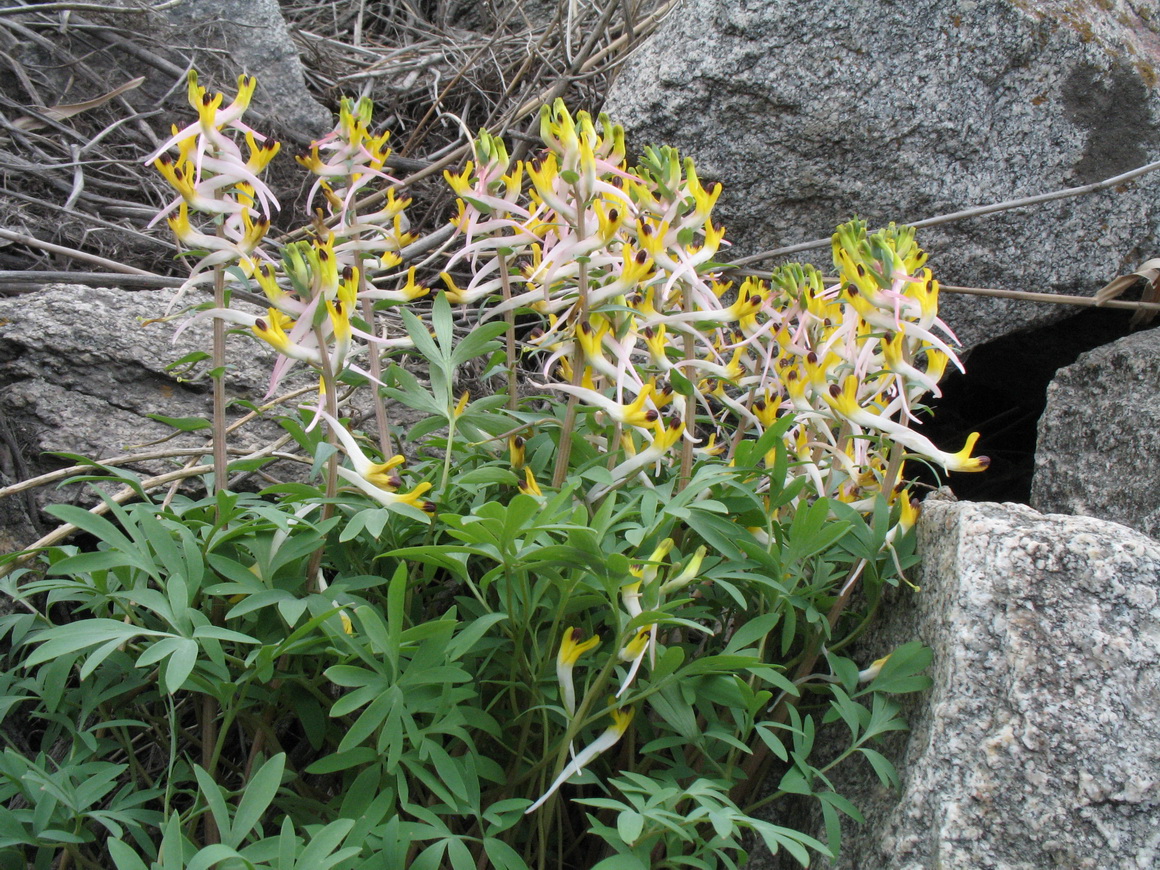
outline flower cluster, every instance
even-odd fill
[[[625,484],[650,486],[679,467],[683,478],[696,458],[732,464],[743,454],[762,488],[778,492],[797,479],[807,482],[772,510],[792,514],[802,503],[828,497],[868,514],[882,497],[895,506],[886,548],[915,521],[916,509],[903,480],[908,456],[956,471],[982,470],[988,459],[972,456],[977,433],[957,453],[944,452],[910,426],[925,396],[934,393],[948,365],[958,366],[949,329],[938,319],[938,288],[910,229],[892,225],[871,235],[858,219],[839,227],[832,240],[835,279],[825,279],[817,267],[781,266],[768,278],[728,282],[717,258],[725,233],[711,218],[721,187],[704,187],[692,163],[668,148],[648,149],[638,167],[627,167],[621,128],[582,112],[573,117],[559,100],[540,114],[544,151],[530,163],[512,162],[503,143],[484,131],[475,142],[475,158],[458,174],[444,174],[458,199],[453,223],[465,242],[448,266],[464,265],[471,275],[461,286],[445,273],[450,301],[479,309],[483,319],[520,313],[541,318],[525,349],[538,357],[543,389],[562,394],[592,422],[575,428],[598,451],[609,451],[608,482],[589,489],[592,501]],[[673,541],[664,541],[621,590],[621,624],[633,627],[613,655],[624,668],[616,698],[624,696],[657,643],[657,625],[638,618],[663,604],[665,596],[695,579],[705,553],[700,550],[666,582],[657,580]],[[563,708],[575,729],[588,706],[577,703],[572,669],[598,642],[569,627],[558,648],[557,675]],[[616,722],[573,758],[531,810],[541,805],[561,784],[617,741],[627,723],[622,711],[611,710]],[[738,450],[776,427],[785,447],[757,457]],[[522,443],[512,446],[514,468],[523,467]],[[559,450],[571,435],[566,414]],[[529,471],[524,491],[540,492]]]
[[[436,504],[422,497],[433,487],[430,482],[422,482],[406,493],[397,492],[404,484],[396,469],[406,461],[402,455],[395,455],[382,462],[375,462],[365,454],[350,431],[338,420],[323,412],[324,417],[332,429],[336,433],[353,468],[339,467],[337,472],[345,480],[385,507],[403,504],[419,510],[431,516],[436,510]]]
[[[411,200],[396,198],[394,187],[388,187],[383,208],[364,215],[358,212],[355,196],[374,180],[395,182],[382,171],[389,152],[385,145],[389,134],[370,135],[371,103],[365,99],[357,103],[344,99],[335,129],[296,159],[318,176],[309,199],[323,193],[326,209],[319,209],[313,239],[285,245],[279,263],[259,269],[254,276],[270,304],[266,316],[248,323],[257,337],[272,345],[282,356],[270,383],[272,391],[293,361],[304,361],[321,370],[325,357],[334,372],[346,366],[367,375],[349,362],[355,336],[372,346],[372,355],[388,348],[410,346],[409,338],[383,339],[365,320],[360,328],[357,316],[371,314],[365,303],[406,303],[429,292],[415,282],[414,270],[392,286],[379,288],[365,279],[366,270],[384,271],[400,264],[398,250],[415,238],[408,230],[405,209]],[[249,318],[215,310],[214,315],[237,321]]]
[[[959,452],[945,452],[912,428],[917,409],[956,360],[953,335],[938,318],[938,288],[910,229],[891,226],[871,234],[858,219],[841,226],[833,237],[834,278],[812,266],[784,265],[768,277],[729,282],[719,257],[725,231],[711,219],[721,188],[702,184],[691,161],[669,148],[649,148],[634,168],[626,160],[623,131],[605,116],[573,115],[558,101],[540,112],[543,150],[528,162],[512,160],[503,141],[483,131],[474,143],[474,160],[446,178],[458,200],[452,223],[463,241],[441,275],[447,290],[430,317],[450,367],[441,373],[448,434],[441,493],[445,493],[457,420],[470,413],[468,392],[454,405],[450,384],[457,361],[448,302],[506,321],[510,396],[505,416],[484,434],[507,442],[520,490],[548,503],[527,457],[527,439],[538,428],[558,434],[556,485],[570,471],[569,452],[581,439],[604,458],[584,496],[594,503],[619,486],[653,486],[672,477],[685,487],[696,461],[734,466],[758,494],[790,490],[784,499],[767,498],[768,512],[789,514],[819,498],[836,513],[839,501],[866,514],[884,499],[894,507],[886,547],[915,522],[916,510],[905,483],[905,462],[912,458],[961,472],[986,468],[986,457],[972,456],[977,434]],[[280,354],[269,383],[271,394],[292,365],[303,363],[317,371],[322,385],[314,421],[324,420],[347,467],[332,456],[327,495],[333,496],[340,478],[389,510],[434,515],[427,481],[406,489],[377,388],[381,458],[372,458],[339,418],[335,375],[348,368],[380,386],[380,356],[387,349],[434,346],[418,318],[403,314],[410,337],[388,338],[375,321],[383,306],[410,304],[428,292],[402,264],[401,252],[413,239],[396,181],[387,174],[388,135],[372,133],[370,101],[343,100],[336,127],[296,159],[317,176],[307,200],[316,213],[308,235],[269,254],[265,237],[275,199],[258,175],[278,149],[240,122],[255,84],[243,76],[235,102],[207,94],[191,73],[189,95],[199,120],[174,135],[150,158],[179,195],[163,212],[184,246],[202,253],[186,285],[215,280],[219,301],[200,315],[242,325]],[[607,609],[617,638],[599,673],[579,698],[573,671],[601,642],[570,626],[561,639],[555,669],[568,744],[589,722],[596,698],[611,692],[610,725],[564,765],[530,812],[621,738],[631,723],[635,681],[655,660],[662,612],[700,574],[706,548],[669,560],[676,545],[667,538],[628,568]],[[542,389],[564,397],[564,425],[519,408],[514,382],[517,313],[539,324],[525,336],[524,350],[536,360]],[[226,267],[235,280],[260,291],[267,304],[261,315],[226,308],[220,293]],[[193,211],[214,222],[213,235],[193,228]],[[492,339],[505,327],[491,323],[472,336]],[[778,449],[752,448],[763,436]],[[367,370],[356,364],[366,348]]]
[[[311,145],[307,152],[295,158],[317,177],[307,200],[311,206],[321,191],[326,203],[326,224],[332,226],[336,236],[335,249],[340,267],[349,266],[364,271],[388,271],[400,265],[399,251],[417,237],[410,232],[405,210],[412,200],[398,198],[395,191],[398,181],[383,171],[391,150],[387,147],[389,131],[373,136],[370,131],[373,104],[365,97],[356,102],[346,98],[341,101],[338,123],[333,131]],[[407,284],[401,288],[363,290],[363,296],[368,299],[407,302],[425,294],[427,289],[415,286],[413,272]],[[360,214],[356,198],[359,193],[370,193],[368,186],[373,183],[387,183],[382,206],[375,211]]]
[[[749,278],[740,287],[739,298],[767,300],[743,331],[749,333],[747,374],[729,385],[743,388],[745,400],[729,402],[728,393],[719,396],[721,408],[761,432],[788,410],[796,416],[785,440],[797,462],[793,473],[809,475],[815,494],[837,498],[864,512],[871,510],[877,493],[902,502],[902,522],[913,522],[908,494],[896,489],[904,477],[903,458],[913,455],[950,471],[978,471],[987,467],[987,457],[971,457],[977,432],[958,453],[945,452],[908,425],[926,394],[940,395],[938,384],[948,365],[960,365],[948,340],[954,337],[937,316],[938,284],[923,265],[927,256],[915,245],[913,229],[892,226],[868,236],[864,222],[855,219],[839,228],[833,237],[832,252],[839,279],[827,287],[819,271],[811,266],[784,266],[774,272],[771,283]]]
[[[420,497],[431,484],[422,484],[410,493],[398,494],[399,477],[385,474],[394,465],[374,466],[333,414],[322,414],[328,380],[347,368],[378,382],[378,355],[385,350],[412,346],[409,337],[386,339],[374,328],[375,306],[406,303],[429,292],[416,282],[414,270],[375,285],[366,279],[367,270],[380,274],[401,264],[399,251],[412,240],[405,211],[411,200],[397,197],[393,186],[388,186],[379,209],[361,214],[356,197],[373,182],[398,183],[385,173],[388,133],[370,133],[372,102],[343,100],[335,129],[296,159],[317,176],[309,201],[323,195],[309,239],[283,244],[276,259],[262,247],[275,197],[257,176],[280,149],[240,121],[257,85],[252,77],[240,77],[238,97],[222,110],[223,94],[209,95],[189,73],[189,102],[198,112],[198,121],[175,133],[149,159],[180,194],[156,219],[178,211],[168,222],[184,246],[203,252],[185,286],[207,282],[229,265],[233,277],[258,286],[268,305],[261,315],[218,305],[197,315],[244,326],[279,353],[268,387],[271,395],[292,365],[301,361],[318,371],[321,383],[316,419],[325,416],[355,469],[338,469],[339,475],[385,505],[405,504],[429,513],[434,507]],[[194,229],[189,220],[190,209],[212,216],[218,230],[213,236]],[[370,372],[352,362],[362,344],[370,348]],[[243,135],[250,154],[244,159],[234,136]],[[177,147],[176,160],[167,152]]]
[[[174,126],[171,137],[146,158],[179,194],[152,220],[151,225],[164,217],[185,250],[202,252],[184,286],[189,287],[212,280],[215,266],[238,265],[247,278],[254,273],[262,256],[260,246],[269,227],[272,210],[279,208],[277,200],[259,176],[280,149],[279,143],[268,140],[242,122],[242,117],[251,101],[257,83],[251,76],[239,76],[237,97],[223,110],[223,94],[210,95],[198,82],[197,72],[189,71],[187,98],[198,114],[197,121],[181,129]],[[191,211],[209,216],[217,228],[213,236],[198,229],[191,220]],[[242,135],[248,152],[245,157],[235,137]],[[168,153],[176,147],[176,157]]]
[[[446,278],[454,303],[487,306],[488,318],[518,310],[541,315],[544,326],[531,338],[548,389],[566,394],[615,429],[623,458],[610,469],[614,487],[636,479],[649,486],[649,470],[675,464],[682,441],[693,455],[731,457],[744,435],[758,437],[787,411],[796,414],[785,440],[796,460],[793,476],[808,475],[814,486],[804,497],[832,496],[867,510],[879,491],[894,500],[903,469],[901,450],[951,470],[979,470],[987,459],[970,455],[976,436],[958,453],[943,452],[908,425],[921,398],[933,390],[948,364],[957,365],[948,329],[937,319],[937,288],[911,230],[892,227],[869,236],[860,220],[843,225],[834,236],[833,253],[839,279],[827,285],[816,268],[796,265],[780,268],[769,282],[750,277],[734,288],[715,261],[724,233],[710,218],[721,187],[704,188],[690,162],[668,148],[648,149],[640,166],[627,169],[621,128],[581,112],[574,119],[560,101],[541,112],[541,135],[547,150],[532,163],[512,163],[502,143],[484,132],[475,143],[475,160],[447,180],[459,198],[454,223],[465,243],[452,262],[465,261],[472,276],[462,289]],[[610,442],[592,435],[598,450]],[[525,174],[531,187],[522,195]]]

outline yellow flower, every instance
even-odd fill
[[[518,471],[524,467],[526,460],[526,441],[521,435],[515,435],[508,439],[509,452],[511,459],[511,465],[514,470]]]
[[[430,292],[429,288],[416,283],[415,277],[416,267],[410,267],[407,274],[407,280],[403,287],[392,290],[381,289],[369,286],[359,297],[373,300],[382,300],[403,303],[408,302],[426,295]]]
[[[858,678],[860,683],[866,683],[872,681],[878,676],[886,662],[890,659],[890,654],[875,661],[866,669],[859,671]]]
[[[632,683],[642,663],[646,653],[655,642],[656,624],[650,624],[639,629],[632,639],[619,651],[619,657],[623,662],[631,663],[628,672],[616,693],[615,697],[620,698]]]
[[[460,397],[454,409],[453,414],[456,419],[464,413],[470,399],[470,392],[465,390]]]
[[[344,467],[339,467],[338,472],[342,477],[360,489],[370,497],[387,507],[397,504],[406,504],[421,511],[429,516],[433,516],[436,510],[436,505],[432,502],[421,497],[432,488],[432,484],[428,482],[419,483],[412,491],[405,493],[389,492],[373,485],[363,477]]]
[[[651,426],[659,419],[659,412],[654,408],[644,408],[655,386],[651,381],[642,386],[635,400],[627,405],[615,401],[605,396],[597,390],[569,384],[549,384],[545,387],[574,395],[587,405],[601,409],[614,421],[623,425],[644,428]]]
[[[900,515],[898,523],[902,532],[906,532],[915,525],[920,512],[920,508],[917,499],[912,500],[908,489],[899,494],[901,509]]]
[[[448,272],[440,272],[439,276],[446,288],[445,295],[448,301],[453,304],[469,304],[475,300],[474,295],[460,288]]]
[[[274,308],[267,309],[268,317],[256,319],[252,327],[253,333],[259,338],[268,343],[280,353],[290,358],[305,361],[315,365],[321,365],[321,358],[317,349],[303,346],[292,341],[287,333],[288,329],[293,330],[295,323],[291,318]]]
[[[544,794],[525,810],[525,814],[530,814],[541,806],[569,779],[580,771],[598,756],[616,744],[627,730],[633,718],[634,708],[610,709],[613,722],[604,732],[578,753],[572,761],[561,772]]]
[[[256,174],[264,169],[280,151],[281,143],[270,140],[262,142],[257,142],[253,131],[247,130],[244,135],[251,155],[246,162],[246,166],[251,172]]]
[[[362,479],[375,488],[392,493],[402,485],[401,478],[393,470],[404,463],[404,456],[396,455],[381,463],[374,462],[366,456],[349,430],[331,415],[323,411],[323,417],[332,428],[343,447],[354,468],[354,472]]]
[[[583,632],[581,628],[569,627],[564,633],[558,654],[556,668],[558,682],[560,686],[562,703],[569,716],[574,716],[576,711],[575,692],[572,675],[572,671],[580,656],[599,645],[600,639],[597,634],[582,642]]]
[[[692,557],[680,572],[661,586],[659,594],[664,595],[684,587],[694,580],[698,574],[707,551],[706,546],[699,546]]]
[[[530,466],[524,466],[524,480],[518,484],[521,491],[527,494],[539,497],[544,496],[537,482]]]
[[[969,434],[965,445],[960,451],[953,453],[940,450],[926,437],[895,421],[860,406],[857,395],[859,383],[857,378],[851,374],[841,387],[834,383],[824,395],[829,405],[841,416],[860,427],[884,433],[913,453],[923,456],[939,464],[949,471],[975,472],[984,470],[991,464],[987,456],[972,457],[971,453],[980,436],[978,432]]]
[[[462,173],[458,175],[453,174],[450,170],[444,170],[444,178],[453,191],[460,197],[468,195],[472,192],[472,185],[471,180],[474,169],[474,165],[472,161],[468,161],[465,165]]]
[[[651,636],[654,625],[647,625],[638,630],[632,639],[619,653],[620,659],[626,662],[633,661],[641,657],[646,650]]]

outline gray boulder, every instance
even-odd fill
[[[1160,329],[1154,329],[1117,340],[1081,356],[1073,365],[1060,369],[1047,390],[1047,405],[1039,424],[1031,505],[1039,510],[1099,517],[1127,525],[1160,539],[1160,398]]]
[[[66,452],[94,460],[173,449],[192,449],[208,463],[208,428],[179,434],[151,447],[177,430],[149,415],[211,419],[212,390],[208,360],[174,369],[171,364],[190,354],[211,351],[213,327],[207,318],[191,323],[174,339],[178,322],[142,324],[167,313],[172,290],[142,291],[57,284],[17,297],[0,297],[0,487],[75,464],[51,453]],[[265,399],[276,352],[239,327],[227,336],[227,424],[232,424]],[[278,397],[302,389],[302,395],[272,408],[229,434],[229,446],[245,453],[263,448],[286,433],[276,418],[315,407],[318,374],[300,363],[289,371],[276,390]],[[0,500],[0,554],[29,545],[40,506],[63,500],[90,503],[94,495],[75,486],[62,491],[48,486],[36,489],[34,502],[21,493]],[[300,461],[284,459],[262,466],[260,477],[240,472],[230,477],[232,489],[257,488],[271,482],[306,479],[310,469]],[[362,389],[344,403],[342,414],[358,421],[357,429],[374,431],[374,416],[368,389]],[[407,450],[404,432],[424,415],[405,407],[391,406],[387,412],[400,449]],[[180,468],[186,457],[131,462],[127,467],[146,476]],[[292,441],[279,452],[298,452]],[[236,298],[234,308],[247,309]],[[185,304],[198,301],[191,293]]]
[[[303,70],[298,51],[276,0],[186,0],[182,3],[163,12],[167,25],[176,32],[198,35],[195,46],[203,57],[216,49],[223,49],[240,70],[256,76],[260,84],[254,103],[255,114],[298,138],[319,138],[331,129],[333,121],[330,111],[315,101],[306,91]]]
[[[14,468],[7,476],[9,483],[74,464],[47,454],[62,451],[98,460],[149,448],[140,447],[175,434],[174,428],[150,418],[150,414],[208,419],[212,413],[212,396],[206,363],[198,364],[196,373],[166,370],[169,364],[189,353],[210,350],[212,328],[207,320],[193,324],[174,342],[174,324],[141,325],[141,320],[164,315],[171,291],[130,291],[74,285],[51,285],[35,293],[0,299],[0,411]],[[229,396],[259,402],[265,394],[274,353],[247,336],[227,336],[227,357],[232,364],[226,388]],[[283,431],[271,421],[241,428],[230,446],[253,449],[270,441]],[[205,448],[207,431],[184,433],[152,449]],[[140,463],[132,467],[148,475],[173,470],[184,459]],[[77,491],[63,493],[47,486],[36,493],[41,501],[79,498]],[[5,499],[4,518],[24,504],[22,495]],[[237,405],[227,412],[230,423],[247,410]],[[22,528],[10,533],[15,538],[26,531]]]
[[[867,659],[917,638],[933,649],[933,688],[908,710],[911,729],[886,750],[902,776],[900,793],[884,790],[868,766],[838,770],[836,789],[865,811],[866,825],[844,824],[844,849],[834,868],[889,870],[940,868],[1054,868],[1146,870],[1160,865],[1160,557],[1160,544],[1118,524],[1091,518],[1041,514],[1023,505],[926,500],[918,529],[923,558],[921,594],[905,593],[882,613]],[[778,866],[768,855],[755,855],[754,869]]]
[[[181,3],[145,13],[109,11],[86,13],[127,33],[145,33],[151,43],[171,56],[176,52],[191,57],[202,75],[201,82],[208,89],[234,93],[237,74],[244,72],[257,77],[259,85],[247,120],[253,125],[304,144],[327,133],[333,126],[332,114],[308,93],[298,49],[276,0],[185,0]],[[126,8],[123,2],[109,2],[110,8]],[[157,76],[157,71],[145,69],[146,75]]]
[[[1022,0],[890,2],[683,0],[656,34],[633,55],[612,87],[604,109],[626,126],[633,147],[663,142],[694,158],[703,176],[726,186],[716,212],[739,256],[828,236],[837,224],[857,215],[876,225],[913,220],[1103,180],[1155,160],[1160,149],[1160,104],[1152,62],[1160,18],[1155,5],[1114,0],[1090,4]],[[1159,251],[1160,176],[1150,175],[1100,193],[925,229],[918,238],[931,253],[931,267],[942,283],[1088,295]],[[967,347],[1062,314],[1054,305],[943,294],[943,315]],[[828,264],[827,249],[803,255]]]

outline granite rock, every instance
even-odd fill
[[[110,11],[87,13],[123,31],[146,34],[164,53],[190,55],[207,89],[235,93],[237,74],[244,72],[257,77],[259,85],[246,121],[258,128],[303,144],[327,134],[334,124],[331,113],[308,93],[299,52],[277,0],[185,0],[181,3],[150,10],[146,16],[135,10],[119,12],[124,3],[109,3]],[[145,69],[145,75],[156,76],[157,71]]]
[[[626,126],[632,147],[669,143],[695,159],[703,178],[725,184],[716,214],[739,256],[828,236],[836,225],[856,215],[877,226],[889,221],[905,222],[1107,179],[1154,160],[1160,150],[1160,102],[1155,65],[1160,58],[1160,12],[1155,3],[1124,0],[918,0],[914,2],[817,0],[794,4],[754,0],[684,0],[633,57],[612,87],[604,109]],[[918,239],[931,253],[931,266],[942,283],[1088,295],[1159,251],[1160,197],[1155,196],[1160,176],[1149,175],[1099,193],[924,229]],[[942,314],[967,347],[1061,315],[1057,307],[1027,302],[944,294]],[[827,249],[803,255],[828,265]]]
[[[9,478],[34,476],[71,464],[48,453],[67,452],[98,460],[129,452],[135,447],[173,435],[175,430],[148,415],[209,418],[212,412],[212,393],[206,363],[199,364],[197,374],[167,370],[169,364],[188,354],[210,349],[212,328],[208,321],[195,322],[174,341],[175,325],[158,323],[142,327],[143,320],[164,315],[172,291],[140,292],[72,285],[50,285],[37,292],[0,299],[0,409],[16,467]],[[245,336],[227,336],[227,352],[231,365],[226,388],[229,397],[258,401],[265,395],[274,353]],[[270,422],[242,428],[230,445],[252,449],[281,434],[281,428]],[[205,447],[205,432],[192,432],[166,442],[159,447]],[[77,498],[78,494],[47,487],[37,491],[41,502]],[[181,459],[133,466],[144,474],[168,471]],[[230,423],[248,411],[236,405],[227,412]]]
[[[1160,430],[1160,328],[1131,335],[1082,355],[1074,364],[1059,370],[1047,391],[1047,407],[1039,422],[1031,504],[1039,510],[1099,517],[1125,524],[1160,539]]]
[[[911,731],[884,748],[902,777],[900,792],[884,790],[867,765],[838,769],[835,786],[865,812],[866,825],[843,824],[843,852],[833,868],[891,870],[950,868],[1033,870],[1052,868],[1145,870],[1160,865],[1160,650],[1160,544],[1124,526],[1093,518],[1041,514],[1023,505],[926,500],[920,522],[921,593],[903,592],[876,627],[868,658],[917,638],[933,649],[933,688],[908,706]],[[767,855],[754,855],[753,868],[786,867]]]

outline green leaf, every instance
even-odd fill
[[[452,364],[458,366],[476,357],[492,352],[497,346],[494,341],[507,330],[506,324],[502,322],[490,322],[477,327],[463,340],[456,345],[451,355]]]
[[[819,795],[819,803],[823,818],[824,827],[826,834],[827,844],[831,850],[836,853],[839,849],[841,841],[841,824],[839,815],[836,809]]]
[[[819,841],[805,834],[761,820],[750,817],[749,821],[754,830],[759,834],[767,847],[776,854],[782,846],[804,867],[808,867],[810,863],[809,854],[806,849],[807,845],[826,857],[832,858],[833,855],[827,847]]]
[[[789,561],[799,561],[807,559],[829,548],[846,534],[851,526],[849,522],[835,521],[831,518],[831,508],[833,503],[830,499],[820,498],[812,504],[798,509],[791,524],[788,534],[788,550],[787,557]]]
[[[120,840],[110,838],[107,842],[107,848],[116,866],[116,870],[150,870],[144,862],[130,846]]]
[[[170,372],[180,369],[190,369],[198,363],[212,359],[212,355],[204,351],[194,351],[183,356],[171,363],[165,366],[165,370]],[[188,372],[183,372],[183,374],[188,374]]]
[[[77,576],[120,567],[133,567],[137,566],[137,560],[127,553],[120,549],[113,549],[81,553],[62,559],[51,566],[47,572],[51,575],[66,575]]]
[[[423,746],[423,750],[429,757],[442,783],[446,785],[452,795],[457,798],[466,799],[472,794],[479,795],[479,782],[468,783],[465,777],[467,773],[458,761],[450,756],[437,742],[427,741]],[[477,813],[479,808],[470,806],[465,800],[461,800],[456,808],[457,812],[464,815]]]
[[[215,844],[201,848],[186,866],[185,870],[206,870],[228,859],[242,858],[236,850],[224,844]],[[254,866],[246,860],[245,865]]]
[[[725,653],[735,653],[761,641],[775,628],[781,619],[781,613],[768,613],[751,618],[739,627],[730,638],[725,649]]]
[[[194,765],[194,772],[200,792],[206,803],[223,839],[231,839],[230,834],[231,829],[230,818],[223,791],[213,780],[208,773],[198,765]]]
[[[449,300],[448,300],[444,291],[440,291],[436,295],[432,304],[431,315],[431,321],[435,337],[440,347],[440,352],[428,361],[432,361],[437,358],[450,361],[452,356],[455,342],[454,329],[454,321]]]
[[[114,639],[109,641],[89,654],[79,672],[79,678],[83,681],[88,679],[104,660],[121,648],[123,643],[120,639]]]
[[[396,670],[398,669],[399,645],[405,618],[404,610],[408,583],[408,567],[406,563],[401,562],[397,567],[388,587],[387,598],[387,647],[383,651],[390,659]]]
[[[794,794],[809,795],[812,793],[809,782],[801,770],[796,767],[792,767],[784,773],[778,785],[778,790]]]
[[[355,825],[355,820],[345,818],[335,820],[311,835],[306,847],[299,855],[295,866],[304,870],[328,870],[342,861],[348,860],[361,852],[361,847],[353,846],[336,852],[341,843]]]
[[[295,870],[297,863],[295,859],[299,846],[299,838],[295,835],[293,823],[288,815],[283,818],[278,839],[278,870]]]
[[[875,750],[864,747],[859,747],[858,751],[862,753],[869,761],[882,784],[889,788],[898,788],[900,783],[895,767],[887,758]]]
[[[209,638],[247,644],[257,644],[261,642],[257,639],[243,633],[211,625],[205,625],[195,628],[192,635],[194,639]]]
[[[857,742],[864,726],[870,717],[869,711],[848,696],[842,688],[836,684],[830,686],[832,698],[830,705],[831,709],[839,716],[851,731],[851,741]]]
[[[33,666],[114,640],[125,642],[142,635],[164,637],[166,633],[142,628],[116,620],[99,618],[81,620],[76,623],[44,630],[32,639],[41,645],[27,658],[26,665]]]
[[[832,791],[830,792],[820,792],[815,796],[824,804],[829,804],[841,812],[847,815],[859,824],[864,824],[865,820],[864,816],[852,802],[842,795]]]
[[[456,476],[453,481],[456,486],[467,489],[473,489],[477,487],[498,484],[515,486],[521,479],[509,469],[493,466],[485,466]]]
[[[171,417],[159,414],[146,414],[149,418],[165,424],[183,432],[197,431],[212,428],[212,421],[197,417]]]
[[[755,727],[756,732],[761,740],[771,751],[777,757],[784,762],[788,761],[789,754],[783,742],[775,732],[774,728],[766,723],[758,723]]]
[[[679,646],[673,646],[666,649],[659,657],[655,665],[649,674],[649,682],[653,685],[658,685],[681,666],[685,659],[685,650]]]
[[[693,395],[695,391],[694,385],[687,377],[680,373],[677,369],[674,368],[669,370],[667,375],[671,386],[676,394],[686,397]]]
[[[507,613],[490,613],[480,617],[473,621],[460,631],[456,635],[448,645],[446,653],[448,661],[456,661],[472,649],[492,627],[508,618]]]
[[[832,671],[838,678],[842,686],[848,691],[853,691],[857,688],[859,670],[857,664],[852,660],[828,651],[825,651],[827,661]]]
[[[653,708],[663,721],[688,740],[696,740],[700,734],[695,713],[682,696],[679,687],[670,683],[665,685],[660,692],[652,694],[648,697],[648,704]]]
[[[226,619],[232,620],[254,611],[277,604],[284,601],[295,602],[299,601],[287,591],[280,589],[265,589],[246,596],[227,612]]]
[[[483,842],[484,852],[496,870],[528,870],[528,866],[518,852],[501,840],[491,837],[486,837]]]
[[[391,724],[400,718],[399,708],[402,704],[401,691],[396,687],[392,687],[389,691],[373,699],[352,726],[347,730],[339,744],[338,750],[342,752],[356,747],[377,731],[381,731],[384,736],[401,740],[403,735],[397,733],[390,728]],[[330,715],[336,715],[333,707]]]
[[[922,691],[930,687],[931,679],[921,674],[930,664],[933,657],[932,651],[919,642],[913,641],[901,646],[891,654],[876,677],[858,695],[874,692],[905,693]]]
[[[698,534],[714,549],[728,558],[741,560],[745,557],[736,542],[739,536],[746,533],[744,529],[728,519],[717,514],[691,507],[688,512],[686,521],[690,528]]]
[[[136,551],[135,545],[123,532],[107,519],[74,505],[57,504],[46,507],[45,511],[61,520],[74,526],[113,546],[126,551]]]
[[[617,816],[617,831],[623,841],[630,846],[634,845],[643,832],[644,818],[640,813],[632,810],[624,810]]]
[[[373,762],[379,755],[371,747],[357,747],[348,751],[335,753],[325,756],[306,767],[305,772],[312,775],[321,775],[333,773]]]
[[[163,683],[168,693],[173,694],[180,690],[196,664],[199,649],[196,642],[187,638],[175,638],[175,649],[168,659],[164,669]]]
[[[619,854],[605,858],[597,864],[592,867],[592,870],[649,870],[649,866],[640,858],[632,854]]]
[[[259,825],[262,816],[270,806],[280,786],[286,759],[285,753],[280,753],[268,759],[259,771],[255,773],[245,788],[235,816],[230,834],[230,841],[234,847],[238,847],[251,831],[257,829],[260,837]]]

